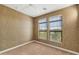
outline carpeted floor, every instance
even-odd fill
[[[71,55],[71,54],[57,49],[50,47],[49,47],[45,45],[33,42],[33,43],[28,44],[23,46],[10,51],[6,52],[0,55]]]

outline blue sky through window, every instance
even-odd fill
[[[50,22],[49,27],[50,25],[50,30],[55,30],[56,29],[61,30],[62,21],[60,20],[62,19],[61,16],[54,16],[50,17],[50,21],[49,19]]]
[[[46,30],[47,28],[47,22],[46,18],[41,18],[39,21],[39,29],[42,30]]]
[[[63,19],[60,17],[62,16],[53,16],[49,18],[50,20],[48,21],[55,21]]]
[[[54,29],[58,30],[57,29],[60,30],[61,30],[62,21],[60,20],[62,20],[61,16],[53,16],[49,18],[50,24],[49,22],[50,30],[56,30]],[[47,28],[47,22],[46,18],[43,18],[39,20],[39,29],[42,30],[46,30]]]
[[[47,22],[46,18],[43,18],[39,20],[39,23],[46,22]]]
[[[61,29],[61,21],[56,21],[58,22],[50,22],[50,28],[51,30],[56,29]]]
[[[41,30],[46,30],[47,28],[47,23],[41,23],[43,24],[39,24],[40,31]]]

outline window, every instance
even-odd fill
[[[60,43],[61,42],[61,38],[62,28],[62,17],[60,16],[51,16],[50,18],[49,16],[48,22],[46,18],[39,19],[38,24],[38,33],[39,31],[38,38],[40,39],[47,40]],[[47,38],[47,36],[48,36],[48,37]]]
[[[38,28],[39,34],[38,35],[40,36],[38,36],[40,40],[41,39],[42,39],[46,40],[47,38],[47,22],[46,18],[43,18],[38,21],[38,25],[39,29]]]
[[[51,18],[50,16],[49,23],[49,29],[50,27],[49,32],[50,32],[49,37],[50,35],[49,39],[50,37],[50,41],[59,42],[61,42],[61,30],[62,32],[61,28],[62,24],[62,20],[61,16],[52,16]]]

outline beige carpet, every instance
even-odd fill
[[[21,47],[15,49],[2,54],[0,55],[71,55],[71,54],[57,49],[49,47],[48,46],[37,43],[33,42],[33,43],[28,44]]]

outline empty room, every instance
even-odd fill
[[[79,53],[79,5],[77,4],[0,4],[0,55],[78,55]]]

